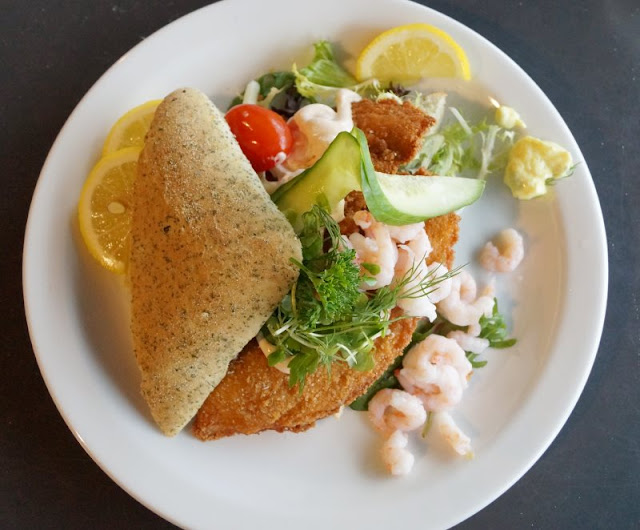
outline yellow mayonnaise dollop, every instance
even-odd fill
[[[526,136],[517,141],[510,151],[507,165],[505,170],[504,181],[510,188],[513,196],[519,199],[530,199],[546,194],[548,181],[567,175],[572,165],[572,156],[567,150],[555,143],[538,139],[530,136]]]

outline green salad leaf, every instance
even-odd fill
[[[264,74],[255,80],[259,85],[258,98],[256,104],[274,111],[288,119],[303,106],[309,104],[310,100],[301,95],[297,90],[295,86],[295,74],[291,71],[276,71]],[[229,107],[230,108],[244,102],[244,92],[234,98]]]
[[[299,74],[312,83],[332,87],[348,87],[357,84],[356,79],[347,72],[336,60],[330,43],[326,41],[320,41],[314,44],[314,56],[310,64],[299,70]]]
[[[480,320],[481,331],[479,337],[484,338],[489,340],[490,347],[499,349],[511,347],[517,343],[516,338],[507,338],[508,332],[504,316],[499,311],[497,298],[494,298],[494,303],[492,315],[488,317],[482,316]]]
[[[296,65],[292,65],[292,72],[295,78],[295,86],[299,94],[314,102],[318,102],[334,106],[336,93],[339,88],[347,88],[363,95],[375,93],[379,90],[379,84],[377,80],[373,79],[360,83],[339,64],[336,60],[330,43],[326,41],[320,41],[314,44],[314,56],[311,62],[305,67],[298,69]]]

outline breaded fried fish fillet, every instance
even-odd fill
[[[211,391],[226,374],[229,363],[256,334],[297,278],[298,271],[289,258],[301,259],[300,243],[289,223],[270,199],[248,161],[241,151],[222,115],[204,94],[194,89],[181,89],[167,96],[157,109],[140,157],[134,191],[132,246],[129,271],[131,288],[131,327],[135,354],[142,376],[141,390],[160,429],[168,436],[176,435],[195,414]]]
[[[416,319],[403,319],[392,324],[388,335],[375,341],[375,368],[366,372],[360,372],[349,368],[346,363],[333,363],[330,376],[323,367],[307,377],[303,393],[299,393],[298,387],[289,388],[289,376],[267,365],[267,360],[256,341],[251,341],[231,364],[227,375],[206,400],[196,417],[194,424],[194,435],[202,440],[212,440],[236,434],[254,434],[264,430],[289,431],[303,431],[313,426],[317,420],[337,412],[344,403],[348,404],[364,393],[371,383],[383,373],[387,367],[408,344],[416,325]]]

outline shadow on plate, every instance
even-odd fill
[[[75,277],[75,295],[78,303],[86,341],[89,346],[89,352],[103,368],[105,373],[120,392],[142,417],[153,424],[149,411],[140,392],[140,377],[133,350],[129,326],[130,318],[130,310],[125,277],[103,269],[89,254],[80,235],[77,219],[74,214],[71,221],[73,238],[77,252],[79,273]]]

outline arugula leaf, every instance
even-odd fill
[[[515,338],[507,339],[507,327],[504,317],[499,311],[497,298],[494,298],[494,304],[492,314],[490,317],[481,316],[480,321],[481,330],[479,337],[484,338],[489,340],[490,347],[499,349],[511,347],[517,342]]]

